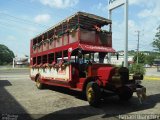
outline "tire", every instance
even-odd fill
[[[36,80],[36,87],[39,89],[43,89],[44,87],[44,83],[43,85],[40,81],[41,79],[39,75]]]
[[[87,100],[91,106],[97,107],[99,105],[101,97],[101,92],[99,87],[97,83],[93,82],[89,82],[87,85],[86,90],[86,96]]]
[[[131,90],[132,89],[126,86],[119,88],[118,91],[118,95],[121,101],[122,100],[127,101],[132,98],[133,94],[133,91]]]

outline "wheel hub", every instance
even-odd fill
[[[90,87],[87,92],[87,95],[88,101],[92,101],[94,98],[94,93],[92,88]]]

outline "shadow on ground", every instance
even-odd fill
[[[128,102],[120,101],[117,96],[111,97],[107,97],[102,100],[101,105],[97,108],[87,105],[85,106],[81,106],[69,108],[61,110],[48,114],[44,116],[37,120],[42,120],[59,119],[63,119],[67,120],[76,119],[81,119],[91,117],[96,115],[100,115],[102,119],[103,118],[110,118],[115,117],[113,118],[118,119],[117,116],[121,114],[126,114],[132,112],[138,112],[138,111],[150,109],[155,107],[156,104],[160,102],[160,94],[155,94],[147,97],[147,99],[142,103],[144,104],[140,104],[137,98],[138,97],[134,97],[129,101]],[[83,99],[84,101],[84,97],[82,97],[81,93],[69,90],[64,88],[58,87],[49,87],[50,90],[52,90],[66,94],[67,94],[77,97],[75,98]],[[151,114],[149,113],[144,113],[147,114]]]
[[[0,80],[0,119],[4,120],[8,120],[16,118],[19,120],[30,120],[33,119],[29,116],[31,115],[28,115],[26,111],[18,102],[18,101],[4,88],[8,86],[12,86],[12,85],[8,80]]]
[[[82,92],[77,91],[69,89],[64,87],[54,86],[45,85],[45,89],[47,89],[58,92],[68,95],[70,95],[82,100],[86,100],[83,94],[82,93]]]

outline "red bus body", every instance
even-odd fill
[[[57,86],[67,87],[67,88],[79,91],[85,91],[88,83],[92,81],[96,82],[97,85],[104,90],[109,90],[115,92],[120,88],[124,86],[128,86],[133,90],[131,91],[136,91],[137,87],[134,80],[129,80],[129,73],[128,69],[123,67],[121,68],[115,67],[115,65],[107,64],[103,62],[106,54],[109,53],[115,53],[115,51],[112,47],[112,39],[111,24],[112,24],[111,20],[106,19],[92,14],[81,12],[77,12],[77,13],[68,18],[39,35],[32,39],[30,45],[30,61],[31,69],[30,75],[31,79],[35,81],[39,78],[41,84],[45,84]],[[95,54],[98,54],[99,58],[99,62],[94,62]],[[100,29],[104,26],[108,26],[108,31]],[[82,63],[79,62],[81,58]],[[102,57],[101,62],[100,61]]]

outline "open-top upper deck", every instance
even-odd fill
[[[88,28],[93,29],[94,29],[95,24],[96,25],[99,25],[101,27],[105,25],[111,24],[112,23],[111,20],[105,18],[92,14],[84,12],[78,12],[73,15],[67,18],[55,25],[51,27],[42,33],[38,35],[34,38],[32,39],[35,39],[39,37],[43,37],[41,36],[43,35],[47,34],[46,35],[54,31],[63,31],[67,30],[67,29],[72,27],[78,24],[79,24]]]
[[[73,49],[80,47],[84,49],[89,51],[90,50],[106,52],[114,52],[113,48],[112,50],[112,45],[111,20],[95,15],[83,12],[77,12],[77,13],[67,18],[61,22],[42,33],[38,35],[34,38],[31,41],[31,55],[38,54],[39,54],[46,51],[55,51],[62,50],[62,48],[67,50],[68,49],[72,46]],[[100,28],[106,25],[108,25],[108,31],[104,30]]]

